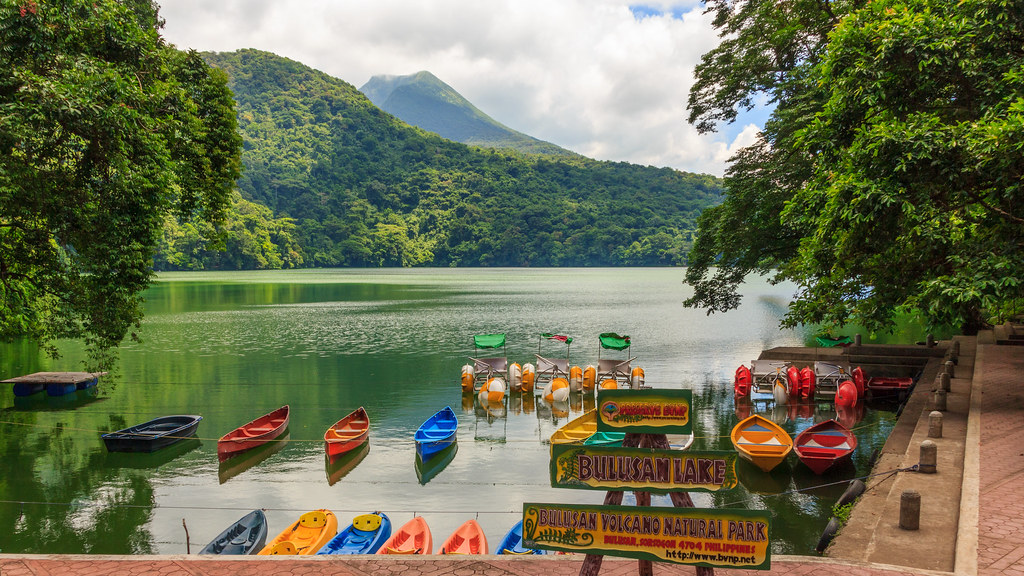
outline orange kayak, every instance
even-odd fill
[[[391,536],[375,554],[433,554],[432,535],[424,517],[416,516],[396,531]]]
[[[488,554],[488,546],[485,534],[479,524],[475,520],[471,519],[463,524],[445,540],[440,549],[440,554]]]

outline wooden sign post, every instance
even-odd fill
[[[769,515],[760,511],[697,509],[687,491],[712,491],[736,487],[735,452],[684,452],[671,449],[666,433],[691,433],[689,417],[692,394],[689,390],[635,390],[603,391],[598,402],[598,430],[627,432],[621,447],[589,446],[574,444],[552,446],[551,480],[554,487],[608,490],[602,506],[524,503],[524,545],[538,548],[587,553],[579,574],[583,576],[598,576],[605,554],[637,558],[639,576],[653,576],[653,560],[694,565],[698,576],[713,576],[715,567],[770,569]],[[651,507],[651,491],[670,494],[673,508]],[[624,490],[634,491],[637,507],[621,506]]]

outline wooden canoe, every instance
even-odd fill
[[[268,528],[266,516],[262,510],[257,509],[244,516],[230,526],[208,544],[198,554],[215,555],[239,555],[254,554],[264,547],[268,533]]]
[[[314,554],[337,534],[337,520],[335,516],[330,510],[320,509],[302,514],[299,520],[284,530],[261,550],[257,555],[310,555]]]
[[[415,516],[397,531],[377,550],[376,554],[422,554],[429,555],[433,553],[432,534],[424,518],[419,516]]]
[[[369,421],[367,413],[363,407],[359,407],[338,421],[326,430],[324,437],[326,453],[330,458],[335,458],[360,446],[367,442],[369,437]]]
[[[429,459],[455,442],[458,423],[456,415],[451,407],[447,406],[426,420],[417,430],[414,437],[417,455],[425,462]]]
[[[203,417],[196,415],[175,415],[159,417],[141,424],[106,434],[101,436],[108,451],[113,452],[152,452],[193,436]]]
[[[550,438],[550,444],[581,443],[597,433],[597,413],[595,408],[586,412],[580,416],[570,421],[555,431]]]
[[[391,535],[391,521],[383,512],[375,512],[371,514],[363,514],[355,517],[350,525],[341,531],[318,551],[316,555],[374,554]]]
[[[738,423],[731,432],[731,440],[740,457],[749,461],[763,470],[769,472],[783,461],[792,449],[793,445],[792,439],[787,432],[773,422],[759,415],[755,414]]]
[[[828,420],[816,424],[804,430],[797,435],[794,442],[794,450],[801,461],[817,474],[822,474],[831,468],[850,461],[853,453],[857,446],[857,438],[848,428],[835,420]]]
[[[440,554],[488,554],[488,546],[485,534],[480,525],[474,520],[470,519],[463,524],[452,533],[444,542],[439,551]]]
[[[289,422],[289,405],[280,408],[251,421],[222,436],[218,441],[218,460],[223,461],[253,448],[260,446],[276,439],[286,430]]]

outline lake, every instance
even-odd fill
[[[565,346],[538,338],[543,331],[571,335],[571,364],[597,364],[599,332],[630,334],[635,365],[644,368],[647,386],[693,390],[694,449],[731,450],[728,434],[738,417],[732,398],[732,373],[770,347],[804,345],[810,334],[777,327],[794,288],[756,280],[744,286],[744,306],[733,312],[709,316],[680,304],[690,293],[681,268],[639,269],[443,269],[331,270],[163,274],[148,292],[141,343],[125,342],[116,368],[91,394],[81,390],[70,397],[14,397],[10,387],[0,390],[0,452],[6,469],[0,480],[0,551],[6,553],[180,554],[186,552],[186,529],[193,554],[233,521],[254,508],[266,508],[272,537],[307,510],[329,507],[345,527],[355,515],[378,510],[388,514],[396,528],[417,514],[429,521],[436,546],[467,518],[478,519],[493,549],[522,514],[522,502],[601,503],[603,492],[550,488],[548,436],[594,402],[578,397],[555,407],[531,395],[514,394],[500,410],[485,410],[459,391],[460,369],[473,352],[473,334],[505,332],[509,362],[535,362],[534,353],[564,357]],[[773,512],[772,549],[774,554],[811,554],[847,479],[868,473],[870,454],[883,443],[894,421],[893,412],[867,410],[856,431],[860,441],[852,468],[824,477],[815,476],[794,457],[768,475],[741,461],[738,489],[692,495],[697,506],[767,509]],[[107,453],[99,434],[168,414],[201,414],[198,437],[152,454]],[[218,465],[215,440],[226,432],[285,404],[292,406],[288,441]],[[416,469],[413,434],[421,422],[447,404],[459,415],[458,443],[446,466],[433,470]],[[372,423],[369,449],[333,468],[325,463],[322,437],[326,427],[360,405],[366,408]],[[8,378],[40,371],[80,371],[82,347],[66,342],[62,360],[49,360],[28,342],[0,346],[0,377]],[[772,410],[772,403],[760,398],[752,407],[771,416],[792,434],[836,413],[823,406]],[[669,505],[667,496],[655,496],[654,505]]]

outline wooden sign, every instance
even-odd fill
[[[766,511],[731,509],[710,509],[625,506],[524,503],[523,526],[524,547],[625,557],[698,566],[766,570],[770,568],[770,514]]]
[[[576,444],[554,444],[549,468],[552,487],[603,490],[622,490],[667,493],[675,491],[703,491],[708,492],[734,488],[738,483],[735,469],[736,453],[732,451],[685,452],[669,449],[630,448],[607,446],[587,446]]]
[[[630,432],[660,434],[690,434],[692,427],[690,418],[692,401],[692,391],[679,389],[648,389],[632,390],[628,389],[616,390],[601,390],[598,397],[598,430],[608,432]]]

